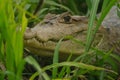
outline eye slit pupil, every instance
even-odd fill
[[[70,23],[71,17],[70,16],[67,16],[63,17],[65,23]]]

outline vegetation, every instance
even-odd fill
[[[118,75],[118,64],[116,63],[120,62],[120,57],[116,55],[111,53],[111,50],[107,52],[105,52],[101,51],[96,48],[91,47],[92,42],[97,31],[103,20],[113,5],[118,4],[118,0],[85,0],[87,1],[81,0],[39,0],[4,0],[0,0],[0,65],[5,65],[6,69],[4,67],[0,67],[0,80],[4,80],[6,78],[9,80],[24,80],[23,76],[25,67],[25,64],[29,63],[30,64],[36,69],[36,72],[30,75],[27,79],[32,80],[38,79],[43,80],[49,80],[53,79],[54,80],[60,80],[64,79],[67,80],[96,80],[113,80],[117,79]],[[69,57],[67,61],[59,63],[59,55],[58,57],[60,44],[62,40],[62,39],[59,41],[54,52],[53,64],[48,65],[44,67],[41,67],[41,66],[32,56],[28,56],[24,57],[23,46],[23,40],[24,32],[27,26],[33,27],[31,26],[33,26],[37,23],[42,20],[47,13],[56,13],[57,11],[57,14],[61,13],[67,11],[71,12],[71,14],[84,15],[89,16],[89,22],[88,26],[89,26],[87,34],[87,40],[86,45],[81,44],[81,42],[71,37],[68,38],[72,40],[81,46],[85,46],[85,53],[81,55],[73,61],[70,61],[71,55]],[[101,15],[97,22],[96,28],[95,29],[93,33],[92,31],[93,27],[93,23],[96,17],[97,12],[101,12]],[[49,74],[45,71],[49,71],[53,74],[47,75]],[[88,53],[92,52],[92,54],[91,55]],[[94,58],[95,60],[93,64],[93,62]]]

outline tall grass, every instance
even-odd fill
[[[102,22],[109,11],[113,5],[116,5],[114,4],[118,1],[116,0],[110,0],[112,1],[107,0],[103,1],[102,9],[101,14],[101,15],[98,20],[95,28],[93,28],[95,20],[95,18],[97,14],[96,14],[99,2],[101,1],[99,0],[95,0],[93,3],[92,0],[91,0],[91,4],[90,2],[86,0],[87,2],[88,3],[89,3],[88,7],[89,6],[91,7],[87,10],[91,9],[90,12],[90,16],[88,26],[87,37],[86,41],[87,39],[86,46],[86,55],[88,51],[89,53],[89,50],[91,46],[91,45],[94,41],[94,39],[95,35],[99,28]],[[94,30],[94,31],[91,30],[95,29]]]
[[[24,68],[24,65],[25,61],[23,59],[23,37],[25,29],[25,28],[27,25],[27,20],[25,16],[25,12],[19,12],[17,15],[18,18],[16,19],[19,21],[15,21],[15,9],[13,3],[13,1],[11,0],[7,1],[9,0],[0,0],[0,34],[1,39],[0,37],[1,41],[0,39],[1,43],[0,47],[1,45],[0,55],[3,55],[3,59],[1,59],[3,63],[4,61],[4,65],[6,68],[6,72],[5,70],[4,75],[7,75],[7,79],[10,80],[22,80],[22,72]],[[1,79],[1,80],[5,80],[3,79],[5,78]]]

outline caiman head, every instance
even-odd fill
[[[67,13],[64,13],[59,15],[51,14],[47,14],[42,22],[41,22],[34,27],[32,28],[28,28],[25,33],[24,37],[24,41],[25,49],[29,50],[32,53],[37,54],[41,56],[51,56],[55,53],[54,52],[56,45],[60,39],[65,37],[67,36],[71,36],[75,39],[80,41],[84,43],[86,43],[86,37],[88,26],[88,21],[87,17],[83,16],[71,16],[71,15]],[[83,46],[75,42],[70,39],[63,39],[61,43],[60,42],[60,47],[59,51],[61,56],[66,55],[68,55],[72,53],[74,55],[79,55],[83,53],[84,53],[85,48],[84,47],[86,46]],[[101,26],[99,30],[96,34],[96,35],[94,43],[95,43],[97,47],[97,45],[104,36],[106,29]]]

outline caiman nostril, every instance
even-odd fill
[[[29,27],[24,34],[24,38],[25,40],[33,38],[36,36],[36,32],[31,31],[31,29]]]

